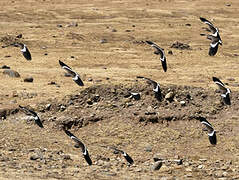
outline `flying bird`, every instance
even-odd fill
[[[42,123],[39,117],[36,112],[33,111],[25,107],[23,107],[19,105],[19,107],[25,114],[29,116],[33,116],[35,121],[35,122],[39,127],[44,128]]]
[[[201,124],[202,124],[207,128],[205,129],[208,133],[209,140],[212,145],[216,145],[217,143],[217,141],[216,132],[212,126],[206,119],[206,118],[199,116],[201,117],[196,118],[200,120]]]
[[[128,94],[124,97],[136,100],[140,100],[141,96],[140,93],[128,91]]]
[[[64,131],[72,140],[76,142],[76,143],[75,147],[78,148],[80,147],[82,150],[82,151],[84,158],[89,165],[92,165],[92,161],[90,157],[87,149],[85,145],[75,136],[69,131],[65,129],[64,130]]]
[[[68,66],[66,64],[59,60],[59,63],[63,69],[64,69],[70,74],[72,78],[75,82],[77,84],[80,86],[84,86],[84,84],[82,80],[80,78],[79,74],[74,71]]]
[[[222,45],[222,42],[221,37],[220,37],[218,28],[217,28],[209,21],[202,17],[200,17],[200,20],[209,26],[209,29],[206,30],[209,31],[213,34],[208,35],[206,34],[200,34],[203,36],[207,36],[207,39],[211,40],[209,51],[209,55],[212,56],[213,56],[217,53],[219,44]]]
[[[167,70],[167,66],[166,59],[164,51],[164,49],[160,48],[158,45],[153,42],[149,41],[147,41],[145,42],[157,50],[153,53],[157,55],[159,54],[160,55],[160,59],[162,64],[163,69],[166,73]]]
[[[114,150],[115,152],[120,153],[122,154],[128,163],[133,164],[134,162],[132,158],[125,152],[114,147],[109,147],[109,148]]]
[[[162,100],[162,96],[160,88],[160,84],[148,78],[143,77],[141,76],[137,76],[137,78],[144,79],[145,79],[147,83],[153,85],[153,90],[155,94],[155,98],[158,100]]]
[[[23,55],[26,59],[27,60],[29,61],[32,60],[31,54],[29,50],[25,44],[17,42],[18,43],[12,43],[8,45],[4,46],[1,47],[4,48],[9,46],[20,47],[20,49]]]
[[[218,85],[219,89],[220,90],[222,94],[221,95],[223,102],[228,105],[231,105],[230,97],[230,93],[231,93],[230,89],[225,87],[225,86],[218,78],[214,77],[213,76],[213,80],[216,85]]]

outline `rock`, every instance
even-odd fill
[[[65,160],[72,160],[70,156],[70,155],[65,154],[61,157]]]
[[[20,34],[15,37],[20,39],[21,37],[22,39],[22,34]]]
[[[44,109],[49,111],[51,107],[51,104],[48,104],[44,107],[46,108]]]
[[[16,71],[9,69],[5,69],[3,72],[3,74],[5,74],[11,77],[18,77],[16,78],[20,77],[20,74]]]
[[[63,26],[61,24],[57,24],[57,27],[62,28]]]
[[[33,77],[26,77],[25,79],[24,77],[24,82],[33,82]]]
[[[117,30],[116,29],[112,29],[112,32],[117,32]]]
[[[173,102],[174,95],[175,94],[171,91],[165,95],[165,99],[171,102],[172,100]]]
[[[10,69],[10,67],[6,65],[3,65],[0,69]]]
[[[100,41],[101,45],[103,43],[107,43],[107,40],[105,39],[101,39]]]
[[[231,81],[235,81],[235,79],[233,78],[229,78],[226,80]]]
[[[199,165],[198,168],[199,169],[203,169],[205,167],[203,165]]]
[[[180,101],[181,106],[185,106],[186,104],[186,102],[184,101]]]
[[[89,83],[90,82],[94,80],[91,78],[88,79]]]
[[[31,157],[30,155],[30,160],[35,160],[39,159],[39,156],[37,155],[32,155]]]
[[[177,48],[175,49],[186,50],[184,49],[188,50],[191,50],[191,47],[187,44],[182,43],[177,41],[178,42],[173,43],[171,46],[171,48]]]
[[[174,162],[178,165],[182,165],[183,164],[183,160],[181,159],[177,159],[179,160],[174,160]]]
[[[169,49],[168,54],[173,55],[173,53],[171,49],[170,51]]]
[[[0,121],[2,119],[6,119],[7,113],[6,109],[0,109]]]
[[[208,161],[206,160],[208,159],[199,159],[199,161],[204,162]]]
[[[125,30],[125,32],[131,32],[131,30]]]
[[[68,27],[77,27],[78,25],[78,23],[76,22],[72,22],[69,24],[65,26]]]
[[[185,24],[185,26],[192,26],[190,25],[192,24],[189,23]]]
[[[145,151],[148,152],[152,152],[152,146],[149,145],[145,147]]]
[[[158,161],[154,163],[152,167],[152,168],[154,171],[159,170],[162,166],[162,161]]]

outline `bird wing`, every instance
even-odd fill
[[[219,31],[218,30],[215,26],[214,28],[214,26],[211,22],[206,19],[202,17],[200,17],[200,20],[209,26],[210,29],[213,34],[214,34]]]
[[[27,108],[20,105],[19,104],[19,108],[23,110],[23,111],[26,115],[30,115],[36,117],[38,117],[36,112],[33,111]]]
[[[156,89],[158,85],[158,83],[148,78],[141,76],[137,76],[137,78],[141,79],[145,79],[148,83],[153,85],[154,89]]]
[[[134,161],[133,160],[127,153],[121,150],[114,147],[109,147],[109,148],[114,150],[122,154],[128,163],[129,162],[131,164],[133,164]]]
[[[72,69],[71,68],[60,60],[59,59],[59,63],[63,69],[63,67],[68,67],[68,69]]]
[[[23,55],[27,60],[31,60],[32,58],[31,59],[31,54],[28,48],[24,45],[24,49],[22,50],[21,50],[23,54]]]
[[[146,41],[146,43],[150,45],[154,48],[156,49],[156,53],[159,53],[162,60],[163,62],[165,58],[165,57],[163,49],[158,46],[158,45],[153,42],[149,41]]]
[[[84,84],[79,75],[75,72],[75,75],[72,79],[80,86],[84,86]]]
[[[219,88],[224,94],[229,91],[230,94],[230,90],[229,89],[225,87],[224,83],[221,82],[218,78],[214,77],[213,76],[213,80],[216,85],[218,85]]]

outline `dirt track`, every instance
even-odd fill
[[[2,73],[4,69],[0,69],[0,109],[17,112],[8,116],[0,124],[0,179],[70,179],[158,179],[162,177],[166,179],[211,179],[215,178],[228,179],[238,179],[239,156],[238,99],[239,92],[238,61],[238,53],[239,2],[235,0],[228,2],[220,0],[178,1],[174,0],[124,1],[69,1],[29,0],[13,1],[1,0],[0,5],[1,9],[0,16],[0,42],[2,46],[14,41],[25,42],[32,53],[32,61],[26,61],[17,47],[0,48],[0,67],[6,65],[20,73],[21,78],[12,78]],[[206,32],[201,28],[207,26],[199,20],[200,16],[209,19],[219,28],[223,43],[215,57],[208,56],[209,41],[199,34]],[[160,82],[164,96],[172,90],[177,101],[168,102],[165,98],[162,102],[155,101],[150,87],[143,81],[135,80],[138,75],[148,77]],[[73,147],[73,143],[61,130],[61,126],[66,126],[87,145],[94,165],[89,167],[81,156],[81,152]],[[216,87],[212,81],[212,75],[220,78],[232,91],[232,106],[225,106],[220,103],[220,94],[215,92]],[[217,146],[210,146],[206,132],[202,132],[200,123],[194,118],[199,115],[205,116],[217,130],[218,142]],[[45,129],[40,129],[32,122],[26,122],[27,116],[17,111],[19,104],[33,107],[42,119]],[[58,64],[59,58],[80,74],[85,84],[84,88],[77,86],[71,79],[64,76],[64,72]],[[143,42],[146,40],[154,41],[165,50],[168,62],[168,71],[164,74],[158,56],[153,54],[153,49]],[[109,146],[113,145],[125,150],[136,162],[129,168],[122,157],[105,148],[101,145]],[[139,102],[125,97],[127,90],[139,91],[143,97]],[[151,167],[155,156],[165,159],[160,171],[153,171]],[[190,45],[189,49],[180,49],[170,48],[176,41]],[[23,78],[31,76],[35,79],[33,83],[24,82]],[[177,165],[173,160],[182,159],[183,165]],[[186,101],[185,107],[180,105],[179,101]],[[15,37],[22,33],[22,38]],[[50,108],[46,109],[47,104],[51,104]],[[171,50],[173,54],[167,54]]]

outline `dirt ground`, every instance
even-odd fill
[[[24,0],[16,1],[0,0],[0,45],[4,46],[14,42],[22,42],[27,45],[32,55],[32,61],[26,61],[17,47],[0,48],[0,67],[6,65],[20,74],[18,79],[3,74],[4,69],[0,69],[0,116],[4,116],[0,122],[0,179],[216,179],[239,179],[239,89],[238,56],[239,0],[228,1],[218,0],[159,0],[133,1],[125,0],[113,1],[99,0],[95,1],[55,0]],[[219,29],[223,43],[215,57],[208,56],[209,41],[199,35],[206,32],[202,28],[207,26],[200,21],[198,17],[204,17],[214,23]],[[92,167],[86,164],[79,149],[74,148],[74,143],[62,132],[62,127],[66,127],[84,142],[88,149],[93,162]],[[175,97],[170,100],[164,99],[160,102],[155,99],[151,87],[143,80],[139,80],[135,76],[144,76],[160,82],[163,96],[171,92]],[[221,104],[220,93],[215,92],[217,88],[212,80],[213,75],[219,78],[232,90],[231,96],[232,106]],[[210,145],[207,135],[197,118],[204,115],[217,131],[218,142],[216,146]],[[57,60],[61,60],[80,74],[86,86],[80,87],[65,75]],[[165,50],[168,66],[168,72],[163,71],[159,58],[151,47],[144,42],[148,40],[153,41]],[[40,129],[29,117],[18,110],[19,105],[31,107],[38,113],[43,122],[44,129]],[[116,154],[111,150],[101,146],[114,146],[127,152],[134,160],[134,164],[129,166],[120,154]],[[141,92],[141,100],[137,101],[127,97],[128,91]],[[153,170],[154,158],[162,159],[163,165],[159,170]],[[177,42],[190,46],[184,49],[170,47]],[[33,83],[24,82],[25,77],[33,77]],[[22,33],[22,38],[16,37]]]

